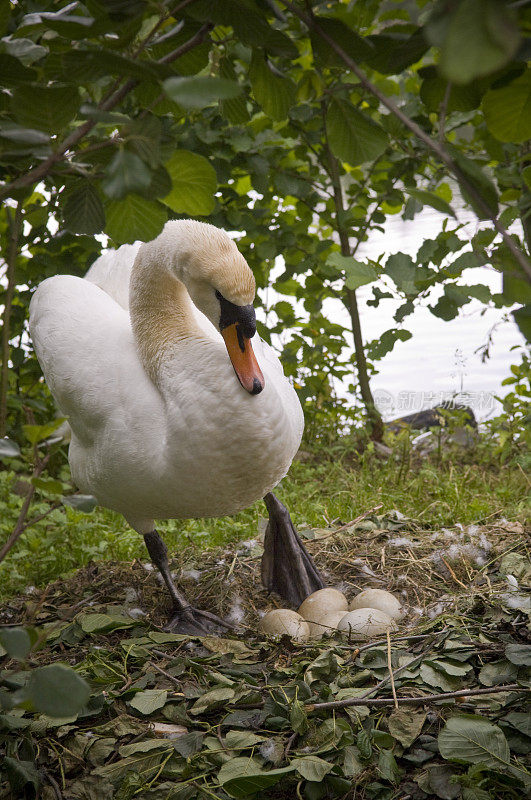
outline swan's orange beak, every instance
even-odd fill
[[[239,323],[233,323],[224,328],[221,332],[232,364],[240,383],[244,389],[253,395],[259,394],[263,390],[265,383],[263,375],[259,366],[252,348],[250,339],[244,336],[241,330]]]

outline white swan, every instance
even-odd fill
[[[172,594],[177,615],[175,627],[193,632],[205,630],[204,613],[192,608],[172,583],[165,546],[153,527],[155,519],[215,516],[234,513],[264,496],[270,517],[262,572],[265,587],[279,591],[293,604],[322,584],[284,509],[270,492],[287,472],[304,431],[300,404],[272,348],[255,336],[256,357],[249,342],[256,330],[254,310],[255,278],[229,235],[214,226],[192,220],[170,221],[156,240],[142,245],[124,246],[99,258],[83,279],[62,274],[45,280],[34,293],[30,307],[30,331],[44,376],[62,414],[67,416],[72,430],[69,457],[73,479],[81,490],[95,495],[101,504],[122,513],[131,526],[144,536],[151,556],[161,571]]]

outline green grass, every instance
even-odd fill
[[[395,508],[407,516],[418,519],[427,528],[476,523],[498,514],[513,520],[524,521],[529,487],[523,471],[517,466],[475,463],[473,453],[466,456],[469,463],[463,463],[462,453],[455,459],[447,453],[439,465],[435,459],[424,460],[410,467],[408,452],[384,462],[368,452],[361,458],[354,457],[350,449],[344,445],[332,451],[314,451],[307,462],[295,462],[277,492],[290,511],[296,526],[324,527],[334,522],[345,523],[380,503],[384,506],[379,513]],[[4,600],[31,585],[42,586],[91,561],[147,559],[143,538],[129,528],[121,516],[100,507],[90,514],[61,507],[28,528],[0,566],[0,600]],[[253,538],[258,534],[259,518],[265,516],[265,505],[260,502],[235,516],[217,519],[163,521],[159,527],[171,551],[191,542],[201,549]],[[0,542],[5,541],[14,527],[23,499],[12,492],[14,482],[24,476],[5,471],[0,473]],[[50,507],[42,494],[31,507],[28,519],[34,518]]]

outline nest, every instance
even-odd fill
[[[338,588],[350,598],[363,589],[377,587],[391,591],[400,599],[407,613],[403,624],[408,628],[429,624],[435,617],[473,614],[477,616],[482,606],[519,608],[518,603],[526,610],[524,593],[531,583],[531,575],[512,575],[519,570],[511,564],[511,555],[525,559],[529,539],[522,525],[501,520],[488,525],[455,526],[437,531],[424,529],[417,521],[405,518],[397,511],[383,515],[369,514],[363,519],[328,529],[306,529],[299,532],[328,585]],[[166,590],[156,569],[147,561],[135,559],[132,563],[116,562],[91,563],[70,577],[10,601],[0,612],[3,624],[41,623],[61,618],[72,619],[80,610],[89,610],[93,604],[118,606],[127,613],[145,617],[152,625],[163,627],[170,611]],[[193,604],[210,610],[245,629],[254,629],[263,611],[284,606],[281,599],[264,591],[260,579],[261,537],[234,546],[204,551],[192,544],[172,555],[171,566],[175,580]],[[501,559],[503,568],[491,569],[491,565]],[[503,562],[505,555],[508,566],[504,573]]]

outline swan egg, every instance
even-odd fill
[[[331,635],[337,632],[337,627],[339,622],[345,615],[345,611],[343,608],[342,610],[330,611],[320,616],[319,622],[309,621],[308,622],[310,633],[310,638],[315,639]]]
[[[396,624],[393,619],[379,609],[371,608],[359,608],[345,614],[337,625],[337,629],[355,640],[376,638],[385,634],[388,630],[392,631],[396,630]]]
[[[371,588],[360,592],[351,602],[349,606],[350,612],[362,608],[370,608],[377,609],[383,612],[393,619],[400,619],[402,615],[402,607],[400,602],[394,595],[387,591],[380,589]]]
[[[310,636],[309,624],[297,612],[287,609],[273,609],[265,614],[260,621],[258,628],[259,631],[268,635],[275,636],[287,635],[296,641],[304,642],[308,640]]]
[[[348,609],[348,603],[346,598],[342,593],[335,589],[331,588],[325,588],[316,591],[307,597],[303,602],[297,612],[306,620],[312,622],[320,622],[321,617],[334,611],[342,611],[346,612]]]

